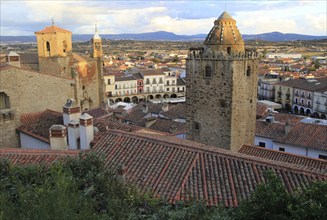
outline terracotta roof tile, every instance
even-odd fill
[[[316,159],[309,157],[301,156],[285,152],[278,151],[270,149],[245,145],[237,152],[257,157],[259,157],[271,160],[285,162],[296,165],[297,166],[306,169],[321,173],[322,174],[327,174],[327,161],[325,160],[320,159]]]
[[[62,113],[61,113],[47,109],[48,110],[42,111],[44,112],[30,113],[22,114],[21,119],[20,118],[21,125],[17,130],[31,135],[44,141],[49,142],[49,129],[52,125],[57,124],[63,124],[63,118]]]
[[[316,172],[289,165],[291,164],[262,159],[222,149],[215,148],[191,141],[182,140],[171,137],[129,133],[118,131],[107,131],[95,144],[91,151],[106,158],[107,167],[114,168],[119,164],[126,166],[126,180],[137,186],[144,192],[148,190],[152,191],[154,195],[163,197],[172,202],[179,200],[202,199],[206,201],[208,205],[215,205],[222,204],[228,207],[234,207],[238,206],[240,200],[248,198],[255,188],[257,184],[264,181],[263,172],[268,169],[273,169],[285,184],[286,189],[290,192],[297,187],[304,188],[312,181],[319,180],[326,180],[327,176]]]
[[[69,31],[59,27],[53,25],[51,26],[44,27],[46,28],[40,31],[35,32],[35,34],[40,34],[55,33],[71,33],[69,34],[73,33]]]
[[[76,156],[78,155],[80,151],[74,150],[54,150],[32,149],[10,148],[0,148],[0,158],[3,159],[7,159],[13,164],[25,165],[32,164],[43,164],[48,165],[54,162],[55,161],[62,159],[66,157]]]
[[[320,150],[324,150],[327,151],[327,126],[323,125],[316,124],[312,124],[299,122],[291,127],[290,132],[287,134],[280,135],[275,137],[274,142],[275,142],[300,146],[308,147]]]

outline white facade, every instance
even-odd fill
[[[26,149],[50,149],[50,144],[46,142],[42,141],[39,139],[35,138],[32,136],[26,134],[22,132],[19,132],[20,136],[20,140],[21,148]]]
[[[273,149],[273,141],[270,139],[261,137],[255,136],[255,145],[257,146],[264,147],[268,149]]]
[[[288,58],[297,59],[301,59],[302,57],[302,55],[300,54],[294,54],[278,53],[269,53],[265,56],[270,59],[277,58]]]
[[[137,94],[137,80],[135,79],[131,80],[129,80],[117,81],[116,79],[115,84],[115,95],[117,96],[121,96]]]
[[[164,85],[165,79],[164,74],[160,75],[145,75],[144,78],[144,93],[157,93],[164,92]]]
[[[327,91],[322,91],[324,92],[314,92],[314,96],[313,101],[314,99],[313,106],[313,111],[318,113],[320,118],[323,114],[327,117]]]

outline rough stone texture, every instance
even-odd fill
[[[187,117],[187,139],[194,140],[226,149],[237,150],[244,144],[253,144],[255,132],[256,95],[257,87],[257,66],[258,62],[257,58],[247,57],[240,58],[231,57],[211,58],[200,57],[196,58],[187,58],[186,97],[186,103],[188,112]],[[205,78],[205,68],[210,65],[212,72],[212,78]],[[248,65],[251,69],[251,74],[247,77],[247,71]],[[199,130],[196,132],[195,123],[199,123]]]
[[[0,126],[1,133],[0,146],[3,147],[14,147],[18,146],[18,137],[15,131],[19,124],[20,115],[24,113],[42,111],[48,108],[57,111],[61,111],[63,105],[67,99],[74,97],[74,88],[71,84],[75,81],[73,80],[44,74],[18,68],[12,67],[8,67],[5,69],[1,69],[0,78],[0,91],[4,92],[9,96],[10,102],[10,109],[15,112],[14,120],[8,121],[10,120],[1,121]]]
[[[186,63],[186,94],[187,116],[187,130],[186,135],[187,139],[198,141],[207,144],[236,151],[245,144],[251,145],[254,143],[255,131],[256,109],[257,79],[257,71],[258,61],[257,54],[252,52],[246,52],[244,49],[244,43],[240,34],[236,26],[236,22],[226,11],[214,22],[214,26],[205,40],[203,48],[191,48]]]

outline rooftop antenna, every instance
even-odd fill
[[[51,20],[52,26],[54,26],[54,18],[53,16]]]

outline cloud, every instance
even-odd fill
[[[250,34],[277,31],[288,33],[290,32],[320,35],[326,34],[326,1],[306,1],[302,0],[286,1],[225,1],[133,1],[58,1],[53,0],[43,1],[30,0],[28,1],[5,1],[1,0],[1,35],[22,34],[32,35],[36,31],[41,29],[51,24],[51,18],[54,17],[56,25],[79,34],[92,34],[94,31],[94,24],[98,24],[100,34],[121,33],[138,33],[163,30],[173,32],[179,34],[189,34],[208,33],[212,26],[214,21],[224,10],[226,3],[228,12],[236,19],[241,33],[246,34]]]

